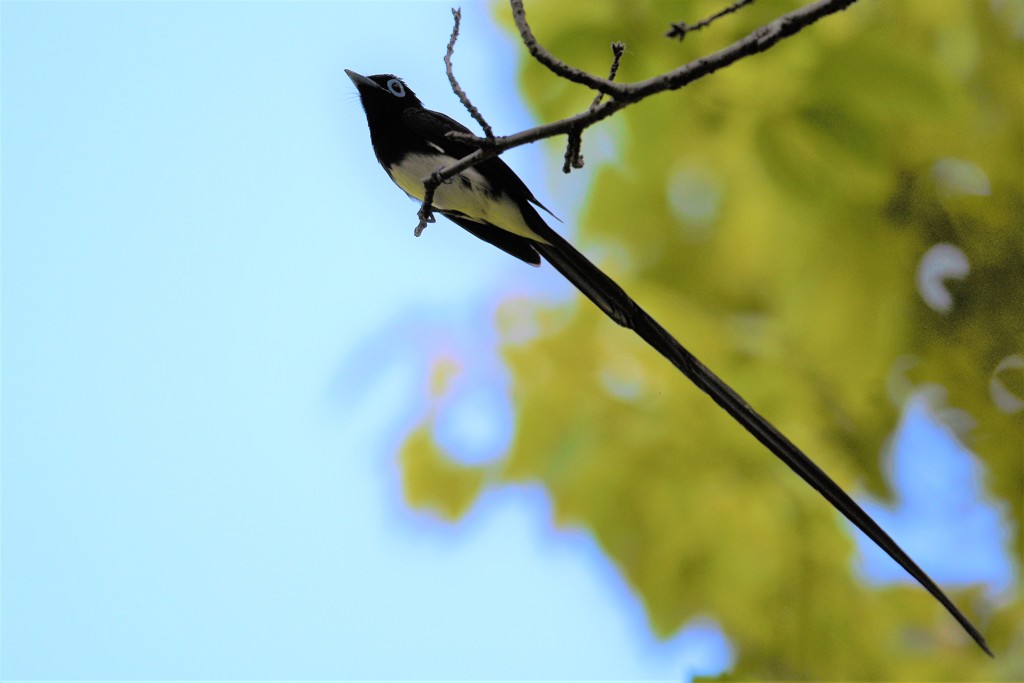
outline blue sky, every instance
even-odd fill
[[[442,57],[451,27],[450,5],[442,3],[2,3],[2,391],[2,678],[404,679],[438,677],[681,679],[687,672],[715,673],[728,665],[728,644],[706,619],[665,643],[650,636],[640,605],[586,533],[552,529],[544,492],[528,487],[489,492],[464,523],[448,526],[408,511],[399,495],[394,452],[405,430],[425,408],[424,368],[438,352],[465,358],[467,407],[453,413],[441,435],[463,452],[496,456],[510,437],[503,371],[494,351],[493,308],[509,294],[563,300],[571,294],[552,269],[532,270],[441,221],[414,239],[415,206],[387,181],[372,155],[361,109],[343,69],[402,74],[428,106],[464,116],[444,77]],[[492,24],[489,5],[466,2],[455,60],[461,82],[498,131],[511,132],[532,123],[513,86],[520,48]],[[941,538],[907,546],[938,581],[986,581],[1003,589],[1010,581],[995,517],[981,514],[970,536],[985,561],[964,569],[961,552]],[[539,146],[506,157],[571,230],[585,174],[563,179]],[[868,553],[863,569],[872,580],[889,580],[889,568]],[[907,522],[911,535],[930,520],[927,509]],[[901,514],[878,519],[901,538]],[[948,443],[942,435],[920,430],[918,437]],[[972,507],[981,492],[965,487]]]

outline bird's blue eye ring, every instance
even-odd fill
[[[394,95],[398,97],[404,97],[406,93],[405,88],[401,81],[398,79],[390,79],[387,83],[387,89]]]

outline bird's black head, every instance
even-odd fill
[[[355,85],[359,94],[362,104],[368,115],[377,114],[396,113],[411,107],[422,107],[422,104],[414,92],[399,78],[392,74],[380,74],[367,77],[346,69],[346,73]]]

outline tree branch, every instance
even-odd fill
[[[793,35],[824,17],[842,10],[853,4],[857,0],[820,0],[785,15],[757,29],[744,38],[730,46],[708,56],[697,60],[660,76],[630,84],[629,89],[631,98],[640,99],[659,92],[681,88],[689,83],[743,58],[765,51],[782,40]]]
[[[508,149],[558,135],[569,134],[576,130],[580,132],[631,104],[663,91],[675,90],[744,58],[764,51],[828,15],[844,10],[857,0],[819,0],[791,12],[755,30],[742,39],[723,49],[658,76],[632,83],[621,83],[591,75],[561,62],[538,43],[526,21],[522,0],[510,0],[514,18],[526,46],[532,55],[555,74],[584,85],[611,97],[581,113],[511,135],[486,138],[456,132],[448,133],[449,137],[478,147],[471,154],[423,179],[427,190],[425,198],[432,198],[434,189],[440,184],[479,162],[495,156]],[[424,220],[424,212],[429,215],[429,205],[425,201],[420,211],[421,222],[417,229],[420,233],[429,220]]]
[[[597,77],[570,66],[557,59],[540,44],[534,36],[526,20],[525,11],[522,0],[510,0],[513,18],[525,45],[533,57],[556,74],[571,81],[584,85],[608,95],[617,96],[620,92],[619,84],[612,83],[610,80]]]

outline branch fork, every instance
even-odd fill
[[[614,82],[624,44],[612,43],[613,61],[608,78],[599,77],[573,67],[556,58],[538,42],[527,22],[523,0],[509,0],[513,17],[525,46],[534,58],[558,76],[593,89],[598,93],[590,107],[584,112],[507,136],[494,136],[492,129],[459,85],[454,75],[451,60],[459,29],[461,11],[453,8],[454,26],[445,57],[446,70],[454,92],[484,131],[485,137],[455,132],[447,133],[450,138],[474,146],[474,152],[423,179],[425,189],[424,198],[418,213],[419,222],[413,233],[418,236],[434,220],[432,202],[436,187],[470,167],[511,148],[558,135],[567,135],[567,143],[563,172],[582,167],[581,138],[584,130],[631,104],[658,93],[677,89],[742,59],[766,50],[827,16],[846,9],[857,0],[817,0],[760,27],[726,48],[654,77],[631,83]],[[687,33],[704,28],[720,18],[751,4],[755,0],[738,0],[724,10],[695,24],[676,23],[667,35],[682,39]]]

